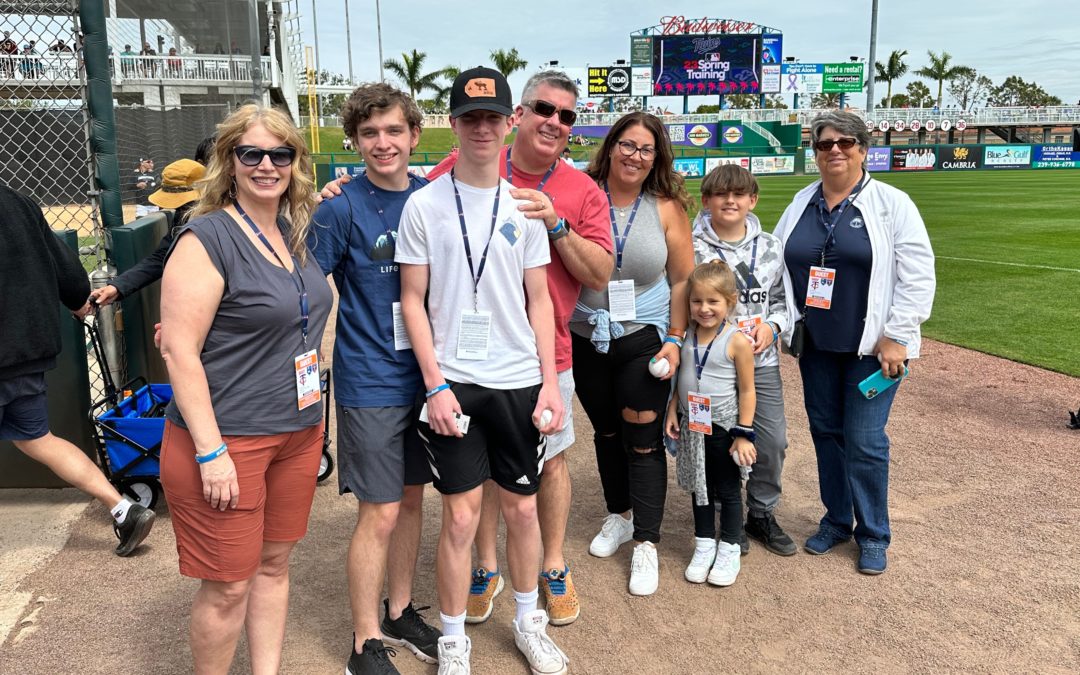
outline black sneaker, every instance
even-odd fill
[[[364,642],[360,653],[355,652],[355,647],[350,648],[351,653],[346,670],[346,675],[399,675],[399,671],[391,662],[389,656],[396,655],[396,651],[385,646],[381,640],[370,638]]]
[[[745,556],[749,553],[750,547],[750,543],[746,533],[745,528],[741,533],[739,544],[740,546],[740,555]]]
[[[155,512],[138,504],[132,504],[129,508],[126,518],[122,524],[114,523],[114,532],[120,541],[115,550],[117,556],[126,557],[132,554],[149,533],[156,517]]]
[[[761,541],[770,552],[784,556],[790,556],[796,553],[797,548],[794,542],[781,528],[771,513],[767,513],[764,517],[748,516],[744,529],[746,534]]]
[[[406,648],[422,661],[431,664],[438,664],[438,640],[443,636],[439,630],[426,623],[419,612],[430,609],[427,605],[414,609],[411,601],[404,609],[401,616],[396,620],[390,618],[388,600],[384,598],[384,616],[380,626],[385,642],[391,645]]]

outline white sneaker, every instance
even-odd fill
[[[635,547],[632,558],[629,591],[632,595],[641,596],[647,596],[653,594],[658,588],[658,563],[656,547],[650,542],[642,542]]]
[[[470,663],[471,647],[471,639],[466,636],[455,636],[441,636],[438,641],[438,675],[470,675],[471,671]]]
[[[695,537],[695,550],[691,560],[684,574],[686,580],[692,583],[704,583],[716,558],[717,542],[710,538]]]
[[[605,520],[600,531],[591,541],[589,551],[593,556],[604,558],[612,556],[620,546],[632,539],[634,528],[632,514],[630,519],[626,519],[618,514],[609,514]]]
[[[545,632],[548,621],[547,611],[539,609],[525,614],[520,623],[516,620],[512,621],[515,643],[520,652],[524,655],[529,664],[532,675],[566,675],[569,660]]]
[[[707,580],[709,584],[723,587],[732,585],[736,580],[741,567],[741,548],[739,544],[731,544],[721,541],[717,545],[717,549],[715,561],[708,575]]]

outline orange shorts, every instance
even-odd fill
[[[322,423],[294,432],[263,436],[224,436],[228,452],[236,467],[240,494],[237,508],[220,511],[212,508],[204,498],[200,471],[194,459],[195,447],[187,429],[166,422],[160,456],[161,480],[170,511],[177,544],[181,574],[200,579],[228,582],[245,580],[253,576],[259,567],[263,542],[296,542],[305,536],[319,468],[323,438]]]

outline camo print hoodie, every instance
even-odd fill
[[[739,299],[734,316],[730,317],[731,322],[759,315],[763,321],[775,323],[782,333],[790,324],[783,280],[784,264],[782,246],[776,236],[763,232],[759,219],[752,213],[748,213],[746,219],[746,238],[736,243],[721,241],[712,230],[710,213],[702,208],[694,222],[693,241],[695,252],[695,263],[699,264],[722,258],[731,266],[737,278],[740,290]],[[755,367],[779,366],[778,343],[774,344],[755,357]],[[757,243],[756,259],[750,275],[755,239]]]

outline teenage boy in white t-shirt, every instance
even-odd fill
[[[545,435],[561,428],[564,411],[557,378],[554,352],[555,326],[545,267],[550,260],[545,223],[525,217],[509,194],[513,186],[499,178],[499,160],[504,139],[511,129],[513,109],[509,85],[499,71],[476,67],[456,77],[450,96],[451,124],[462,147],[455,169],[411,196],[402,213],[395,259],[401,266],[402,316],[424,379],[427,421],[419,424],[438,491],[443,495],[443,521],[437,556],[437,582],[443,633],[439,643],[439,674],[468,673],[471,642],[463,633],[470,580],[471,545],[479,519],[483,482],[490,478],[499,486],[501,508],[507,525],[507,553],[517,610],[513,625],[516,646],[526,657],[534,675],[565,674],[568,660],[546,633],[547,613],[536,608],[540,538],[535,501],[545,453]]]

